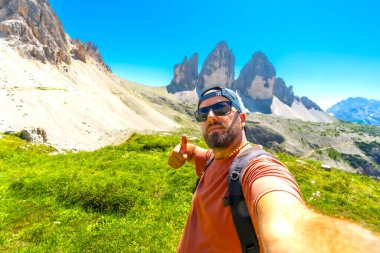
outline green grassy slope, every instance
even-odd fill
[[[31,145],[13,136],[4,135],[0,140],[0,252],[174,252],[189,211],[196,176],[192,167],[187,165],[178,170],[171,169],[167,164],[167,157],[171,150],[180,140],[179,134],[161,136],[157,135],[134,135],[124,144],[95,151],[55,155],[49,155],[53,149],[43,146]],[[325,214],[347,218],[372,230],[380,232],[380,186],[379,182],[367,177],[334,170],[328,172],[320,169],[320,164],[311,160],[304,164],[296,161],[295,157],[279,154],[278,157],[291,169],[300,185],[303,196],[309,205]],[[192,140],[192,142],[204,146],[203,140]]]

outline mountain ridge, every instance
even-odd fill
[[[337,103],[328,109],[326,112],[341,120],[359,123],[366,124],[370,124],[380,126],[380,100],[370,99],[365,98],[361,97],[351,97]]]
[[[195,90],[198,96],[206,89],[216,86],[226,87],[237,91],[248,111],[267,114],[272,114],[288,118],[297,118],[310,121],[333,122],[333,118],[328,116],[316,103],[305,96],[299,97],[294,94],[293,86],[287,86],[284,80],[280,77],[276,77],[276,71],[273,65],[268,59],[264,53],[260,51],[254,53],[249,61],[242,68],[237,79],[234,78],[235,74],[234,70],[235,58],[226,41],[220,41],[209,54],[203,62],[201,70],[199,74],[196,70],[198,66],[198,53],[193,53],[197,58],[191,57],[192,61],[188,61],[186,56],[182,63],[174,65],[173,78],[170,84],[166,86],[167,91],[173,94],[177,97],[188,97],[192,90]],[[192,74],[188,75],[188,69],[192,69]],[[193,96],[193,102],[197,101],[197,96]],[[186,95],[178,94],[179,93],[186,93]],[[280,102],[274,100],[276,97]],[[283,102],[283,106],[278,104]],[[283,108],[279,111],[278,107]],[[180,78],[185,76],[187,78]]]

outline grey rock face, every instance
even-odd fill
[[[287,87],[284,80],[281,78],[276,78],[274,83],[273,94],[281,101],[285,104],[291,107],[295,97],[292,86]]]
[[[181,91],[191,90],[195,89],[196,85],[198,81],[198,54],[194,53],[192,57],[188,59],[187,59],[186,55],[184,58],[181,64],[176,64],[174,68],[173,74],[173,78],[171,82],[167,87],[168,92],[171,93],[175,93]]]
[[[75,50],[79,47],[83,47],[85,53],[96,60],[108,69],[96,48],[93,44],[89,45],[84,44],[78,41],[72,41],[65,32],[60,21],[47,0],[0,0],[0,37],[6,38],[13,47],[17,48],[21,55],[28,58],[32,57],[44,63],[49,62],[53,64],[58,64],[63,62],[67,64],[71,64],[71,50]]]
[[[273,98],[273,89],[276,73],[276,72],[273,66],[268,60],[266,56],[261,52],[256,52],[252,57],[250,61],[243,67],[237,80],[233,83],[233,88],[243,95],[255,99],[262,99],[264,100]]]
[[[273,95],[273,89],[275,80],[276,72],[272,64],[268,60],[266,56],[261,52],[256,52],[252,57],[250,61],[243,67],[237,80],[233,84],[233,89],[237,90],[242,97],[243,101],[245,105],[250,111],[255,112],[259,112],[267,114],[271,113],[270,107],[272,103]]]
[[[208,56],[203,63],[201,71],[199,75],[199,81],[197,86],[197,90],[198,94],[207,89],[216,86],[226,87],[231,88],[232,84],[234,80],[234,70],[235,58],[228,46],[226,42],[220,41],[213,50]]]
[[[14,41],[18,48],[24,55],[33,57],[45,63],[47,61],[54,63],[65,61],[68,64],[70,64],[70,59],[68,50],[69,46],[69,42],[58,18],[52,9],[47,0],[34,1],[32,0],[20,0],[4,1],[4,0],[0,2],[1,15],[0,13],[0,30],[8,40]]]

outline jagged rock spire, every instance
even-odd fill
[[[198,54],[194,53],[191,58],[187,59],[186,55],[181,64],[176,64],[173,71],[173,78],[171,82],[167,87],[167,89],[169,93],[173,93],[181,91],[191,90],[195,89],[198,79]]]
[[[241,94],[250,97],[254,99],[273,99],[273,89],[276,73],[276,72],[273,66],[268,60],[266,56],[260,51],[254,54],[251,59],[242,69],[238,78],[234,83],[233,88],[241,92]]]
[[[208,56],[203,63],[201,71],[199,75],[199,81],[197,87],[197,92],[200,93],[204,90],[211,87],[216,86],[227,87],[231,88],[234,78],[234,70],[235,58],[232,52],[225,41],[220,41],[213,50]]]

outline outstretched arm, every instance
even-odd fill
[[[182,135],[181,143],[176,146],[173,150],[169,156],[168,163],[170,166],[176,169],[182,167],[185,163],[187,161],[193,164],[195,164],[195,159],[197,151],[198,152],[205,152],[205,149],[199,147],[193,144],[188,143],[188,141],[186,135]]]
[[[343,252],[347,253],[370,252],[380,252],[380,239],[374,235],[369,231],[351,223],[319,214],[309,209],[295,197],[287,192],[279,191],[275,191],[266,194],[260,199],[257,205],[258,221],[258,227],[265,252],[307,252],[311,253],[316,252]]]

